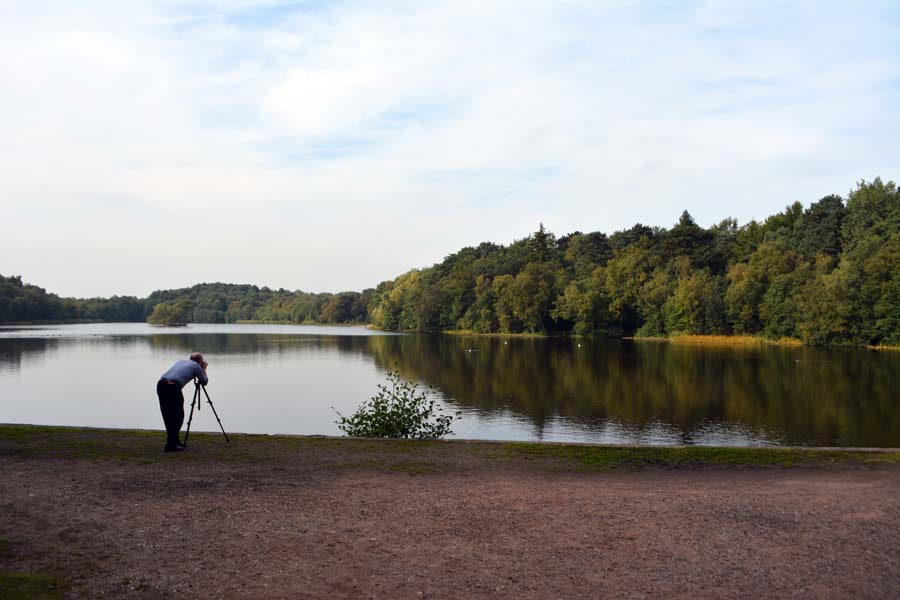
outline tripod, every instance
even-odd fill
[[[188,422],[184,440],[184,446],[187,446],[195,404],[199,413],[202,401],[200,393],[201,388],[212,411],[218,422],[227,443],[231,443],[230,442],[213,404],[206,390],[205,385],[201,385],[195,377],[194,381],[195,385],[195,391],[192,400]]]

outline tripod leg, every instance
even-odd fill
[[[199,389],[200,385],[196,385],[194,395],[192,399],[188,421],[184,441],[185,448],[187,446],[190,430],[195,404],[199,404],[200,393]]]
[[[202,387],[208,403],[214,414],[219,424],[227,443],[230,443],[230,441],[219,418],[214,406],[204,385]],[[199,389],[198,391],[198,398],[199,396]]]

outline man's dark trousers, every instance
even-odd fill
[[[160,408],[167,433],[167,437],[166,448],[173,448],[180,444],[179,435],[180,430],[184,421],[184,400],[180,385],[168,383],[164,380],[160,380],[157,385],[157,393],[159,400]]]

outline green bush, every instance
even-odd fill
[[[350,436],[358,437],[408,438],[424,440],[438,439],[451,433],[451,423],[459,414],[452,416],[442,414],[442,409],[436,405],[436,401],[424,392],[420,392],[418,384],[401,380],[399,372],[391,371],[387,374],[388,384],[378,384],[379,392],[359,407],[349,418],[336,411],[340,418],[336,422],[341,430]]]

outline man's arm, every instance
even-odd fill
[[[195,369],[196,376],[198,380],[201,385],[207,385],[209,380],[208,376],[206,372],[207,371],[208,363],[204,361],[202,365],[195,363],[196,367]]]

